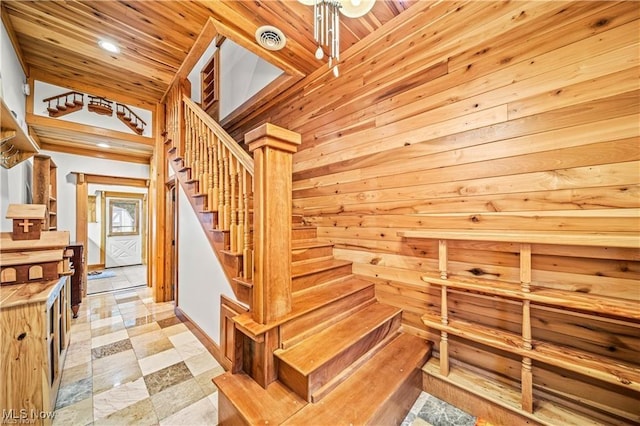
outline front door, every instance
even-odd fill
[[[106,251],[105,268],[142,264],[141,207],[141,199],[125,199],[106,197],[107,220],[106,225],[107,231],[105,253]]]

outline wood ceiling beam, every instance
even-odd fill
[[[28,126],[43,127],[89,135],[93,137],[97,135],[112,139],[119,141],[123,141],[134,144],[139,144],[151,149],[155,146],[154,138],[137,135],[91,126],[70,122],[33,114],[28,114],[26,119]]]
[[[106,98],[109,100],[148,110],[154,112],[156,107],[156,103],[140,99],[136,97],[128,96],[106,89],[79,82],[71,79],[61,78],[50,73],[34,67],[31,71],[31,77],[35,80],[66,88],[83,93]]]
[[[121,161],[139,164],[149,164],[150,160],[150,156],[138,156],[130,154],[124,154],[81,148],[63,145],[59,145],[55,143],[43,143],[41,149],[49,151],[85,156],[93,158],[99,158],[108,160]]]
[[[199,60],[218,33],[213,21],[210,17],[205,24],[188,54],[169,84],[162,97],[160,103],[164,103],[167,95],[176,82],[187,77],[193,68]]]
[[[90,184],[120,185],[125,186],[148,188],[150,183],[149,179],[102,175],[98,175],[81,172],[70,172],[78,177],[78,181]]]
[[[5,3],[0,3],[1,17],[3,23],[6,29],[12,45],[22,69],[26,76],[29,77],[29,70],[24,59],[24,55],[21,48],[15,31],[8,13],[6,9]]]

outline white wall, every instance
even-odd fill
[[[58,230],[70,230],[71,241],[75,241],[76,215],[76,193],[75,176],[71,172],[79,172],[91,174],[111,176],[140,178],[149,179],[149,165],[130,163],[119,161],[99,159],[69,154],[45,151],[41,151],[42,154],[50,155],[58,167],[57,172],[57,206]]]
[[[88,97],[84,96],[84,106],[82,109],[56,119],[57,120],[72,122],[86,125],[99,127],[131,134],[137,134],[121,121],[115,114],[115,104],[113,105],[114,113],[110,116],[100,115],[89,111],[87,107],[89,102]],[[41,100],[59,95],[71,91],[71,89],[50,84],[39,81],[35,81],[33,97],[34,101],[34,114],[48,117],[47,104]],[[146,123],[145,129],[142,136],[151,137],[153,121],[152,111],[139,108],[130,105],[126,105]]]
[[[25,116],[25,96],[22,92],[22,86],[27,80],[16,55],[5,27],[2,22],[0,33],[0,96],[10,110],[15,112],[16,118],[21,127],[26,131]],[[0,167],[0,228],[2,232],[12,231],[12,221],[5,219],[8,204],[22,204],[30,202],[30,190],[32,163],[27,160],[9,169]]]
[[[31,202],[31,197],[32,165],[31,161],[25,161],[9,169],[0,167],[0,213],[1,221],[0,232],[8,232],[12,230],[12,221],[6,218],[6,212],[9,204],[26,204]]]
[[[26,109],[25,96],[22,91],[22,86],[26,81],[26,77],[20,65],[19,61],[5,27],[3,22],[0,37],[0,95],[9,109],[15,112],[17,121],[26,132],[27,128],[25,122]]]
[[[258,56],[238,45],[229,39],[226,39],[220,48],[220,119],[224,118],[283,73],[283,71],[267,62]],[[188,77],[191,84],[191,99],[199,103],[201,99],[201,87],[200,74],[201,70],[210,59],[216,50],[215,41],[213,41],[191,71]]]
[[[237,45],[228,38],[221,46],[220,57],[221,68],[220,73],[220,119],[224,118],[280,75],[282,71],[251,52]]]
[[[220,294],[235,300],[232,289],[212,249],[192,207],[183,191],[179,188],[178,208],[178,307],[208,335],[216,344],[220,345]]]

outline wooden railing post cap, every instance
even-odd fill
[[[294,153],[297,151],[297,146],[301,144],[301,136],[300,134],[269,123],[265,123],[259,127],[249,132],[245,136],[245,143],[248,145],[251,152],[261,147],[266,146]]]

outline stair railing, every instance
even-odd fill
[[[243,255],[243,278],[248,280],[252,278],[253,265],[252,261],[253,255],[251,234],[252,188],[254,169],[253,159],[226,132],[223,128],[187,96],[183,96],[185,130],[184,135],[184,153],[183,157],[184,166],[191,169],[191,179],[197,182],[200,195],[206,195],[206,211],[217,212],[216,229],[229,231],[229,251]]]
[[[206,197],[205,210],[217,213],[214,228],[228,232],[229,251],[243,257],[242,279],[253,283],[251,311],[255,322],[265,324],[291,312],[291,269],[292,156],[300,142],[300,135],[270,124],[263,125],[247,134],[245,140],[253,154],[253,158],[210,116],[188,97],[184,88],[177,84],[168,93],[165,105],[165,140],[190,172],[190,181],[197,183],[198,195]]]

